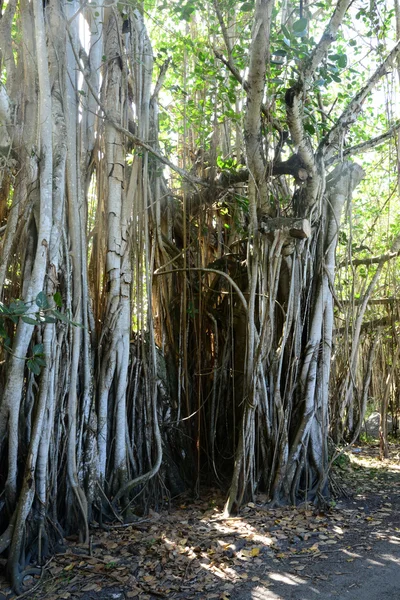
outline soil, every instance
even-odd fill
[[[389,459],[379,461],[379,448],[372,446],[354,448],[339,459],[334,471],[334,489],[343,495],[323,511],[309,506],[270,509],[262,496],[242,509],[239,516],[227,520],[222,517],[223,498],[216,492],[209,492],[206,500],[184,500],[164,511],[152,512],[145,518],[126,526],[111,526],[107,532],[93,527],[90,551],[73,539],[67,540],[64,550],[48,561],[39,579],[26,578],[26,592],[23,597],[33,600],[124,600],[130,598],[145,600],[168,598],[179,600],[306,600],[322,599],[348,600],[375,599],[396,600],[400,599],[400,446],[391,445]],[[0,575],[0,600],[16,598]]]

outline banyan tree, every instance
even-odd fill
[[[312,5],[264,0],[243,3],[188,0],[184,3],[45,0],[1,2],[0,177],[0,552],[7,556],[8,574],[17,593],[29,563],[41,564],[65,533],[77,533],[87,542],[91,523],[132,519],[137,505],[156,505],[187,490],[199,493],[204,485],[219,485],[227,495],[226,512],[231,514],[260,490],[274,503],[322,502],[328,493],[329,396],[334,326],[335,259],[342,214],[366,172],[355,156],[389,140],[398,131],[396,122],[388,122],[374,134],[359,122],[371,93],[397,65],[400,46],[390,35],[394,12],[379,22],[381,39],[361,77],[351,65],[356,63],[358,38],[350,23],[359,9],[363,26],[372,28],[375,8],[355,7],[350,0]],[[348,375],[339,390],[346,402],[352,395],[353,379]]]

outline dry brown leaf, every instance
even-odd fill
[[[100,586],[97,584],[91,583],[93,584],[88,584],[82,588],[81,587],[81,591],[85,592],[94,591],[101,591],[101,586]]]
[[[118,548],[119,546],[119,544],[115,542],[110,542],[112,543],[107,543],[107,547],[109,550],[113,550]]]

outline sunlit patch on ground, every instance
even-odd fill
[[[360,447],[360,451],[348,453],[350,458],[343,468],[337,468],[342,484],[349,492],[350,497],[333,501],[330,509],[323,511],[310,506],[270,508],[262,496],[244,506],[238,516],[224,519],[222,511],[224,498],[216,491],[210,491],[203,502],[188,498],[185,502],[159,513],[151,511],[149,515],[127,526],[111,526],[107,532],[93,527],[92,555],[88,556],[88,549],[73,540],[66,542],[65,552],[57,555],[50,561],[41,582],[33,578],[33,584],[38,586],[29,596],[29,600],[108,600],[116,593],[121,599],[153,600],[160,598],[184,600],[285,600],[289,596],[301,600],[336,597],[320,595],[324,585],[336,579],[340,582],[352,568],[357,574],[359,568],[384,571],[392,565],[397,567],[399,560],[396,556],[400,543],[400,498],[399,453],[392,452],[390,460],[379,461],[379,448]],[[385,553],[375,556],[375,544],[386,544]],[[348,590],[350,599],[354,589],[350,581]],[[7,589],[4,582],[0,590]]]

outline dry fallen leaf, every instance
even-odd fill
[[[81,587],[81,591],[85,592],[94,591],[101,591],[101,586],[97,585],[99,584],[95,584],[91,583],[93,584],[88,584],[82,588]]]

